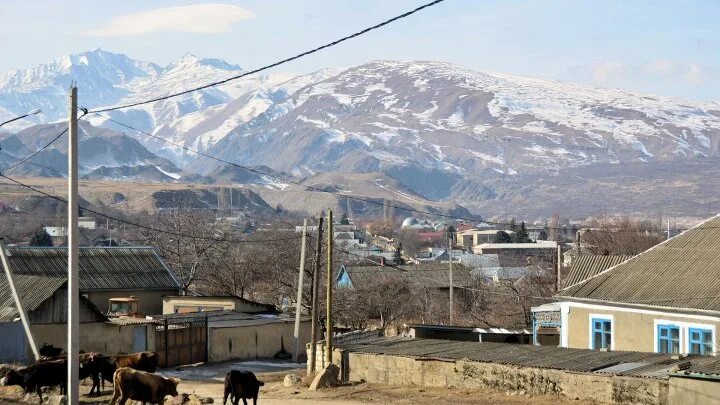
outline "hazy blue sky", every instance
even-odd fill
[[[451,62],[477,69],[516,74],[706,100],[720,100],[720,0],[691,1],[595,1],[446,0],[446,2],[364,37],[285,66],[277,70],[303,72],[330,66],[348,66],[376,59],[435,60]],[[218,57],[249,69],[317,45],[417,6],[426,0],[219,0],[208,2],[168,0],[79,1],[21,0],[0,0],[0,71],[31,66],[64,54],[100,48],[165,65],[189,52],[204,57]]]

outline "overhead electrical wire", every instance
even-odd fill
[[[218,81],[167,95],[127,104],[89,110],[90,113],[106,112],[116,110],[128,108],[168,99],[200,90],[220,85],[244,77],[258,73],[304,57],[339,44],[385,26],[394,22],[405,18],[427,8],[437,5],[446,0],[434,0],[409,11],[362,30],[309,50],[256,69]]]

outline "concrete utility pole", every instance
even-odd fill
[[[449,322],[452,326],[454,318],[454,300],[453,271],[452,244],[452,235],[449,235],[448,240],[449,269],[449,314]]]
[[[319,297],[319,275],[321,267],[322,249],[323,225],[323,217],[321,216],[318,221],[318,234],[316,243],[315,258],[312,282],[312,295],[311,318],[311,351],[309,359],[309,370],[308,374],[315,371],[317,352],[316,354],[317,344],[317,320],[317,312]]]
[[[78,204],[78,139],[77,116],[77,88],[74,84],[70,89],[70,96],[68,158],[68,284],[68,320],[67,343],[67,365],[68,369],[67,376],[67,399],[69,404],[79,404],[79,398],[79,275],[79,265],[78,261],[79,255]]]
[[[332,364],[332,344],[333,330],[332,307],[333,268],[333,241],[334,237],[333,226],[333,217],[332,210],[328,210],[328,215],[327,255],[326,280],[326,338],[326,364]]]
[[[22,303],[16,289],[7,257],[5,251],[4,246],[0,243],[0,259],[6,275],[17,310],[18,309],[25,333],[34,356],[36,361],[40,358],[38,349],[33,337],[27,315],[22,305]]]
[[[304,276],[307,233],[307,219],[304,219],[302,239],[301,240],[301,251],[298,281],[298,290],[296,300],[296,309],[294,331],[294,340],[293,363],[298,361],[300,334],[300,316],[302,305],[302,296],[304,284]]]

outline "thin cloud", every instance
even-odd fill
[[[187,33],[216,34],[230,31],[233,25],[239,21],[256,17],[254,13],[238,6],[226,4],[199,4],[195,5],[162,8],[114,17],[104,27],[82,33],[91,36],[131,36],[155,33]]]

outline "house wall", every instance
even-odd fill
[[[720,405],[720,381],[716,379],[707,379],[680,377],[671,377],[669,383],[669,405],[701,404],[708,405]]]
[[[281,350],[292,353],[294,345],[293,335],[294,331],[294,322],[275,322],[266,324],[231,327],[210,327],[209,338],[209,362],[222,361],[232,359],[245,359],[272,358]],[[300,331],[299,354],[306,357],[306,345],[310,340],[311,325],[309,320],[301,322]]]
[[[97,291],[83,292],[91,302],[93,302],[102,313],[107,313],[109,309],[109,299],[133,296],[139,299],[139,311],[145,315],[155,315],[163,313],[163,297],[166,296],[178,295],[178,289],[168,289],[166,290],[125,290]]]
[[[33,324],[67,323],[67,311],[68,305],[66,288],[60,288],[51,297],[46,300],[36,309],[28,313],[29,321]],[[101,322],[105,320],[92,306],[89,300],[82,298],[79,303],[80,317],[80,323],[97,322]]]
[[[714,331],[715,353],[718,349],[718,343],[717,332],[720,328],[720,318],[687,314],[675,314],[659,311],[654,311],[596,305],[579,305],[572,303],[565,303],[567,307],[566,313],[561,316],[566,317],[566,326],[563,331],[567,339],[566,347],[590,349],[591,317],[607,317],[612,318],[612,350],[629,351],[657,352],[657,340],[656,333],[658,323],[671,323],[680,326],[680,348],[682,353],[687,353],[688,345],[687,327],[703,327]]]
[[[154,325],[119,325],[107,323],[97,322],[81,324],[79,332],[80,336],[80,349],[86,352],[94,351],[106,354],[130,353],[134,352],[134,333],[136,328],[145,329],[146,350],[154,351],[155,345],[155,330]],[[56,347],[67,348],[67,329],[65,324],[45,324],[43,325],[31,325],[31,329],[37,345],[40,347],[44,344],[51,344]]]

